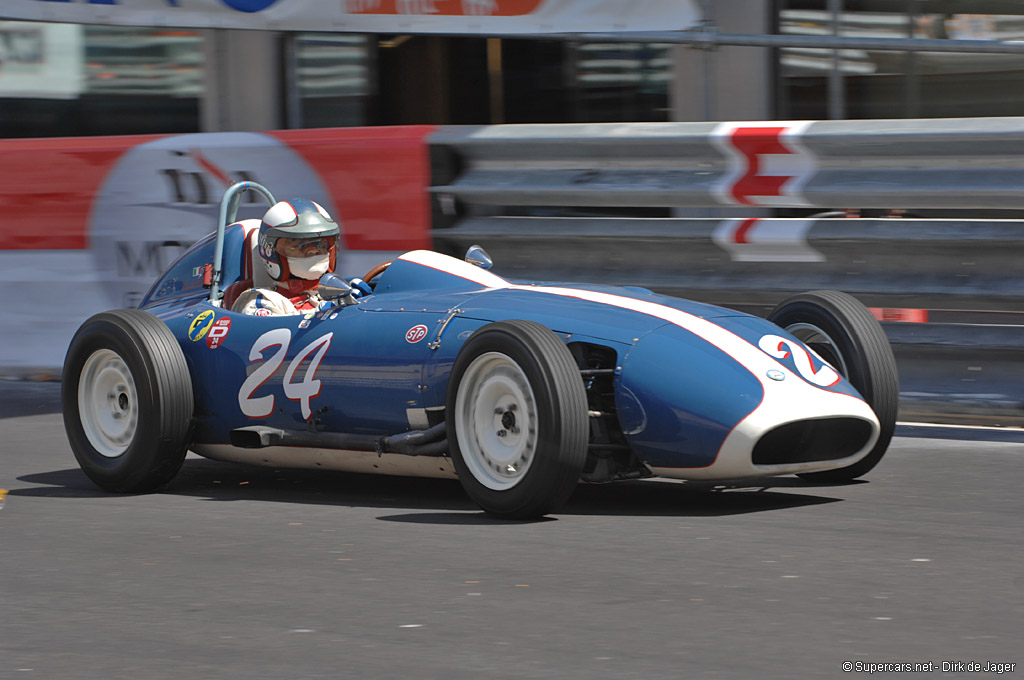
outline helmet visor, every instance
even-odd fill
[[[283,256],[291,258],[306,257],[325,254],[329,254],[333,239],[332,237],[299,238],[285,238],[278,239],[277,246],[278,252]]]

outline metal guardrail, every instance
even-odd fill
[[[493,216],[463,219],[450,228],[434,230],[435,247],[456,255],[475,243],[482,244],[495,261],[495,271],[505,276],[522,279],[603,281],[646,287],[659,292],[725,305],[773,305],[792,294],[812,289],[837,289],[851,293],[870,306],[955,310],[1024,312],[1024,265],[1020,264],[1024,241],[1024,221],[1002,220],[847,219],[717,219],[528,217]]]
[[[899,418],[903,421],[1023,427],[1024,418],[1024,327],[1011,325],[883,323],[896,357],[900,378]]]
[[[478,242],[493,256],[497,274],[520,279],[604,282],[634,286],[727,306],[769,308],[794,292],[812,289],[844,289],[871,307],[919,308],[966,318],[986,312],[1001,325],[885,323],[901,370],[901,419],[1024,426],[1024,326],[1024,312],[1023,221],[942,219],[789,219],[750,217],[749,207],[1024,210],[1024,118],[882,121],[548,125],[512,125],[477,128],[442,128],[430,137],[436,248],[457,254]],[[579,216],[612,208],[691,208],[732,207],[737,217],[706,219]]]
[[[429,140],[435,168],[435,192],[451,196],[465,204],[497,206],[686,207],[725,205],[752,205],[800,207],[1024,209],[1024,117],[993,118],[732,123],[627,123],[499,126],[442,128]]]
[[[843,36],[815,36],[768,34],[731,34],[714,31],[680,31],[676,32],[635,32],[568,34],[536,34],[528,37],[540,39],[586,40],[608,42],[650,42],[680,44],[713,49],[720,46],[775,47],[795,47],[829,49],[855,49],[885,51],[959,53],[1018,54],[1024,53],[1024,44],[1017,41],[985,40],[981,39],[949,39]]]

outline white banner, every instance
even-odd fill
[[[123,25],[374,33],[423,33],[505,35],[521,34],[683,30],[693,27],[701,17],[697,0],[260,0],[1,0],[0,18],[69,23],[90,23]]]
[[[81,93],[84,82],[84,67],[82,61],[82,26],[0,21],[0,97],[13,97],[74,98]]]

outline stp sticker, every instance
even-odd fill
[[[232,320],[228,317],[221,317],[215,321],[207,336],[207,348],[214,349],[218,348],[223,341],[227,336],[229,332]]]
[[[188,336],[194,343],[204,338],[214,321],[214,312],[211,310],[207,310],[200,313],[192,322],[189,327]]]
[[[409,329],[405,336],[406,341],[410,343],[416,343],[423,339],[427,334],[428,330],[426,326],[422,324],[419,324]]]

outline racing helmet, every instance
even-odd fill
[[[263,216],[258,235],[258,252],[270,277],[277,283],[285,283],[291,278],[318,280],[322,274],[335,269],[336,265],[340,231],[338,225],[322,206],[311,200],[300,198],[293,198],[275,203]]]

